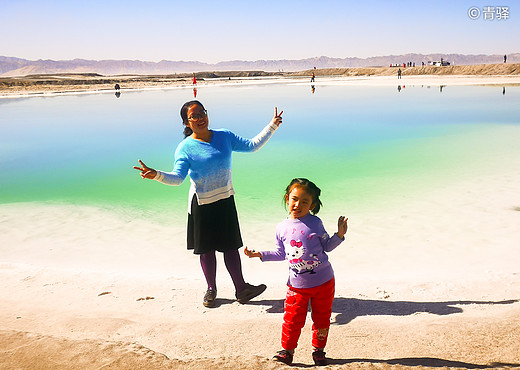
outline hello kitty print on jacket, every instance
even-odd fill
[[[304,260],[301,258],[303,255],[305,250],[303,246],[303,242],[299,240],[290,240],[290,246],[285,248],[286,256],[292,271],[297,274],[306,273],[314,273],[314,267],[318,266],[321,263],[318,258],[311,254],[309,257],[314,258],[311,260]]]
[[[297,263],[302,261],[301,256],[302,256],[304,252],[303,243],[299,240],[291,240],[290,243],[290,247],[286,248],[286,255],[289,262],[291,264]]]

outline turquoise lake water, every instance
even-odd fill
[[[464,86],[430,87],[425,86],[379,87],[316,85],[314,93],[308,84],[241,85],[243,86],[199,87],[197,98],[206,106],[212,128],[227,128],[244,137],[253,137],[271,120],[275,106],[284,111],[283,124],[266,146],[257,153],[235,153],[233,159],[233,177],[240,214],[269,214],[284,212],[281,203],[283,189],[293,177],[308,177],[322,188],[325,207],[340,200],[352,207],[379,202],[420,188],[439,186],[494,156],[502,156],[505,162],[516,159],[507,157],[518,145],[520,126],[520,87]],[[152,168],[172,170],[174,149],[183,137],[179,110],[184,102],[194,98],[191,87],[167,90],[123,92],[118,99],[111,93],[4,99],[0,99],[0,162],[3,170],[0,179],[0,203],[27,202],[52,202],[175,212],[185,216],[189,181],[177,188],[142,179],[133,167],[139,158]]]

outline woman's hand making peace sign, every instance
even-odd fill
[[[274,109],[274,116],[271,122],[277,124],[275,125],[280,126],[282,123],[282,115],[283,111],[281,111],[278,115],[277,108],[276,106]]]
[[[141,177],[144,179],[154,179],[157,173],[157,171],[153,169],[148,167],[139,159],[140,160],[138,160],[141,166],[141,167],[134,166],[133,168],[137,170],[141,171]]]

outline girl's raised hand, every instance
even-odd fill
[[[347,225],[348,218],[343,217],[345,216],[340,216],[338,219],[338,230],[337,235],[342,239],[345,237],[343,236],[347,233],[348,227],[348,223]]]
[[[137,170],[141,171],[141,177],[144,179],[154,179],[157,173],[157,171],[153,169],[148,167],[139,159],[140,160],[138,160],[141,166],[141,167],[134,166],[133,168]]]
[[[280,126],[282,123],[282,115],[283,111],[281,111],[278,115],[277,108],[276,106],[274,109],[274,116],[271,122],[277,124],[275,125]]]
[[[246,245],[244,252],[249,258],[253,258],[256,257],[261,258],[261,253],[253,250],[249,250]]]

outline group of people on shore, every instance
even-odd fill
[[[265,291],[266,284],[253,285],[246,282],[243,276],[239,251],[243,245],[235,202],[231,174],[231,152],[255,152],[266,144],[282,123],[282,112],[275,108],[273,119],[252,139],[244,138],[226,129],[210,129],[208,114],[201,102],[193,100],[183,104],[180,112],[185,137],[176,147],[173,171],[167,172],[153,169],[139,159],[139,166],[134,166],[143,179],[155,180],[168,185],[180,185],[188,175],[191,182],[189,198],[187,229],[187,248],[199,257],[207,288],[202,300],[203,305],[210,308],[217,307],[216,260],[216,251],[223,253],[225,266],[232,279],[235,289],[235,297],[239,303],[245,304]],[[316,184],[305,178],[293,178],[285,189],[283,198],[288,210],[288,217],[276,227],[276,249],[272,251],[257,251],[245,248],[244,253],[250,258],[259,258],[262,262],[287,260],[289,266],[288,291],[285,299],[282,329],[281,350],[274,355],[273,360],[288,364],[292,363],[295,349],[307,315],[307,308],[310,302],[313,322],[312,333],[313,358],[316,365],[327,365],[324,349],[327,341],[335,289],[334,272],[326,254],[341,244],[347,232],[347,218],[343,216],[338,217],[336,233],[331,236],[327,233],[321,220],[316,216],[322,205],[320,198],[321,191]]]

